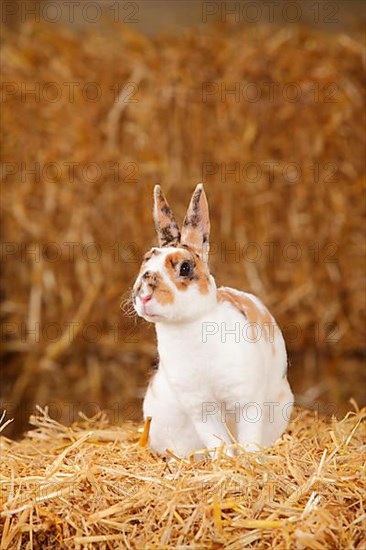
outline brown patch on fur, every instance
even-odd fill
[[[151,295],[162,305],[171,304],[174,302],[174,296],[172,291],[169,287],[163,280],[162,275],[156,272],[146,271],[142,276],[142,278],[147,284],[151,291]],[[138,293],[141,286],[141,282],[139,286],[136,290],[136,293]]]
[[[183,244],[178,247],[182,248],[190,253],[195,265],[195,273],[196,277],[194,279],[198,286],[199,290],[202,294],[207,294],[209,291],[209,273],[208,268],[194,248],[191,248],[189,245]]]
[[[188,259],[186,255],[179,251],[168,255],[165,259],[165,267],[167,270],[169,277],[179,290],[183,290],[183,291],[187,289],[191,281],[184,279],[181,280],[177,278],[176,268],[179,263],[185,259]]]
[[[161,251],[157,249],[153,249],[149,251],[143,256],[142,262],[142,266],[141,267],[149,261],[153,256],[161,254]]]
[[[161,251],[157,249],[153,249],[149,251],[143,256],[142,262],[140,268],[139,275],[143,274],[146,269],[146,265],[147,263],[153,256],[161,254]]]
[[[158,273],[147,271],[142,277],[151,289],[154,297],[158,303],[163,305],[167,304],[171,304],[174,302],[174,298],[173,293],[166,283],[164,283],[162,275]]]
[[[226,301],[230,303],[240,311],[252,326],[251,325],[251,330],[253,341],[256,339],[256,334],[254,329],[254,325],[260,328],[261,332],[260,336],[264,338],[266,342],[271,345],[272,352],[275,356],[276,352],[274,342],[274,329],[278,327],[273,317],[265,306],[259,307],[251,298],[244,294],[238,294],[228,289],[221,288],[217,290],[217,297],[218,301]]]
[[[154,293],[154,297],[156,298],[157,302],[161,304],[162,305],[172,304],[174,301],[174,297],[173,293],[169,287],[161,280],[161,281],[158,286]]]
[[[196,266],[195,270],[197,277],[197,283],[200,293],[204,294],[208,294],[209,290],[209,278],[208,274],[207,269],[203,261],[202,261],[199,257],[196,262]]]
[[[209,279],[207,267],[196,252],[187,246],[180,246],[176,252],[168,255],[165,259],[165,266],[169,276],[172,281],[179,290],[184,291],[192,284],[196,283],[200,292],[206,295],[209,291]],[[193,262],[194,270],[192,277],[179,277],[177,273],[177,267],[181,262],[186,260],[187,261]]]

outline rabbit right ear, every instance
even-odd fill
[[[153,214],[155,226],[158,238],[159,247],[172,246],[177,246],[180,240],[180,231],[171,209],[159,185],[156,185],[154,189],[154,212]]]
[[[210,225],[208,205],[207,200],[203,186],[203,184],[198,184],[193,194],[183,223],[181,240],[182,244],[185,244],[196,250],[201,256],[204,261],[208,262],[209,241]]]

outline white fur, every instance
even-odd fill
[[[247,322],[241,313],[228,302],[216,302],[209,310],[197,319],[183,322],[156,322],[160,362],[158,371],[146,394],[143,407],[144,417],[151,416],[150,446],[161,454],[170,449],[181,457],[203,448],[215,448],[224,443],[229,445],[232,441],[226,426],[231,427],[231,433],[238,442],[250,450],[257,450],[259,446],[270,446],[281,436],[287,425],[293,402],[293,396],[286,377],[287,357],[284,340],[278,327],[274,332],[275,357],[269,348],[269,344],[262,336],[257,343],[251,340]],[[204,336],[207,325],[203,323],[210,323],[210,328],[216,325],[219,329],[216,334]],[[233,334],[227,333],[225,342],[225,332],[235,328],[235,323],[239,323],[240,330]],[[243,333],[250,336],[236,341],[238,332]],[[261,417],[256,421],[250,422],[252,412]]]

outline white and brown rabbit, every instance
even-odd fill
[[[254,295],[226,287],[217,288],[208,266],[208,250],[210,226],[207,200],[202,184],[198,184],[194,192],[181,231],[159,186],[154,189],[154,220],[160,246],[152,248],[144,257],[140,271],[133,288],[134,307],[139,316],[156,325],[160,364],[148,387],[143,406],[144,417],[152,417],[149,439],[150,447],[163,455],[168,448],[180,457],[202,449],[213,449],[233,443],[233,439],[246,449],[253,451],[273,444],[286,429],[293,404],[293,395],[287,379],[287,353],[281,330],[264,304]]]

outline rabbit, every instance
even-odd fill
[[[140,317],[155,324],[159,359],[158,369],[150,382],[143,403],[144,418],[152,417],[148,442],[151,449],[163,455],[169,451],[179,457],[187,457],[199,451],[216,452],[223,446],[229,454],[234,454],[239,446],[253,452],[272,445],[286,430],[293,405],[293,396],[287,377],[287,352],[281,330],[264,304],[254,295],[227,287],[218,288],[208,266],[210,224],[207,198],[202,184],[198,184],[192,196],[181,231],[160,186],[155,186],[153,216],[159,244],[144,255],[140,271],[132,289],[134,309]]]

